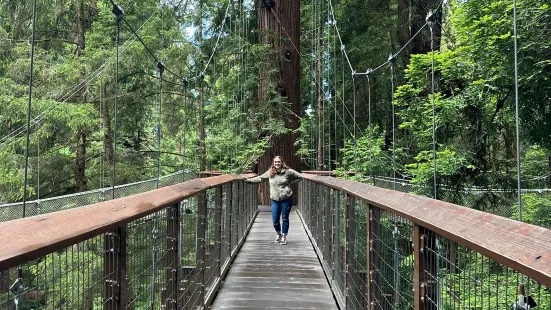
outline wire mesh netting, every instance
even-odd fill
[[[23,202],[0,205],[0,222],[54,212],[92,204],[113,199],[113,188],[103,188],[74,194],[26,202],[24,215],[23,213]],[[157,187],[157,179],[151,179],[143,181],[116,186],[114,187],[114,198],[120,198],[156,189]],[[173,185],[196,178],[196,173],[191,171],[180,171],[159,178],[159,187],[163,187]]]
[[[300,186],[300,213],[341,309],[417,309],[414,302],[418,297],[425,309],[473,309],[484,310],[507,309],[524,310],[533,308],[551,310],[551,288],[498,262],[491,258],[415,224],[402,216],[374,206],[339,189],[306,180]],[[391,187],[398,185],[385,181]]]
[[[438,192],[438,200],[444,201],[486,212],[509,218],[518,219],[518,211],[517,194],[516,190],[510,190],[486,188],[477,188],[473,187],[457,188],[439,187]],[[409,193],[424,195],[431,193],[434,190],[424,185],[414,184],[406,180],[397,179],[382,177],[373,177],[371,183],[378,187]],[[522,189],[522,195],[532,195],[536,197],[551,199],[551,189],[545,188],[540,189]],[[537,225],[544,227],[551,228],[547,221],[543,221]]]
[[[22,264],[19,272],[17,266],[0,271],[0,309],[15,310],[18,303],[19,309],[112,309],[119,308],[142,309],[194,309],[205,305],[208,298],[216,292],[223,273],[227,272],[230,266],[222,264],[234,258],[240,242],[243,242],[257,212],[256,197],[256,186],[239,180],[197,192],[191,197],[139,218],[108,233],[102,234]]]

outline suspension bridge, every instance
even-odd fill
[[[312,150],[317,147],[317,160],[301,152],[303,166],[327,168],[337,163],[337,155],[331,154],[331,145],[358,145],[361,129],[356,110],[356,85],[365,81],[368,104],[367,127],[372,129],[372,89],[386,75],[375,75],[388,69],[391,107],[389,152],[379,154],[391,167],[389,176],[373,175],[374,154],[357,154],[357,147],[351,152],[354,162],[367,162],[369,175],[357,175],[357,181],[335,176],[354,176],[356,172],[306,170],[296,190],[288,244],[274,243],[270,209],[260,204],[265,189],[243,181],[254,174],[236,174],[207,171],[195,172],[185,166],[185,149],[199,153],[206,162],[205,122],[199,124],[199,143],[195,147],[186,142],[189,123],[188,114],[183,122],[182,150],[173,153],[182,158],[181,170],[162,176],[163,125],[163,86],[175,85],[187,93],[190,82],[200,86],[216,64],[224,33],[247,33],[243,4],[232,28],[225,26],[234,8],[227,1],[219,28],[214,32],[212,52],[194,76],[186,76],[166,64],[139,32],[154,17],[155,12],[138,28],[128,21],[122,7],[111,1],[115,22],[115,54],[54,104],[31,118],[36,14],[36,0],[33,7],[29,92],[27,122],[0,139],[2,147],[25,135],[25,178],[21,202],[0,205],[0,309],[363,309],[551,309],[551,229],[522,222],[522,194],[549,195],[549,188],[522,189],[520,177],[520,147],[516,147],[517,191],[491,189],[499,199],[497,210],[479,210],[471,202],[488,193],[485,189],[470,187],[452,189],[438,183],[435,59],[435,17],[445,4],[443,0],[429,11],[425,22],[403,46],[378,65],[366,70],[356,70],[340,32],[333,4],[330,0],[326,3],[327,25],[341,51],[343,90],[338,92],[337,75],[320,77],[307,65],[306,74],[329,112],[333,108],[333,127],[325,134],[324,114],[317,118],[318,134],[308,133]],[[100,150],[97,189],[48,198],[41,196],[38,176],[36,199],[29,201],[28,183],[31,136],[54,111],[97,78],[110,65],[114,65],[112,153],[109,160]],[[119,58],[135,41],[155,63],[158,86],[155,127],[155,161],[153,178],[117,186],[117,160],[119,143]],[[431,183],[418,185],[401,175],[396,150],[396,96],[398,59],[415,37],[428,28],[430,32],[430,143]],[[292,31],[281,24],[285,11],[274,1],[261,1],[264,21],[278,25],[288,63],[306,58],[294,41]],[[519,141],[516,11],[515,1],[514,38],[515,70],[516,145],[521,145]],[[294,119],[301,119],[302,112],[278,101],[278,108]],[[327,57],[329,65],[337,57],[320,45],[316,49],[317,57]],[[345,70],[351,81],[351,104],[345,104]],[[228,104],[227,115],[237,110],[241,118],[248,113],[245,106]],[[124,26],[132,37],[120,45],[120,34]],[[239,120],[233,129],[237,136],[244,135]],[[233,100],[246,98],[245,91],[240,88]],[[198,105],[196,111],[204,121],[205,106]],[[314,9],[317,19],[322,17],[320,1]],[[242,57],[233,65],[246,66]],[[218,155],[220,164],[225,161],[222,150]],[[204,97],[202,88],[192,97]],[[220,75],[231,74],[227,65]],[[337,125],[342,126],[342,137],[338,137]],[[232,120],[220,118],[221,125]],[[39,153],[37,167],[40,172]]]

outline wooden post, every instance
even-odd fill
[[[414,277],[413,281],[414,293],[414,309],[431,310],[437,309],[436,301],[437,291],[437,285],[433,278],[437,278],[436,259],[438,259],[436,252],[436,239],[437,237],[435,233],[415,224],[414,227],[414,234],[413,238],[414,244]]]
[[[165,257],[166,263],[165,262],[166,270],[165,276],[166,278],[166,283],[163,289],[163,298],[165,309],[172,310],[178,309],[178,288],[181,270],[181,263],[179,255],[179,241],[180,237],[179,230],[180,217],[179,208],[179,203],[176,203],[175,205],[166,209],[167,213],[166,217],[167,223],[167,235],[166,239],[167,253]]]
[[[338,260],[339,238],[339,207],[340,201],[339,197],[340,193],[338,190],[333,190],[333,202],[332,206],[333,210],[332,217],[332,274],[331,276],[333,281],[335,281],[336,275],[336,268]]]
[[[221,263],[222,259],[221,255],[222,233],[222,191],[222,187],[215,187],[215,195],[214,199],[215,203],[215,228],[214,226],[215,232],[215,253],[213,253],[216,258],[215,266],[214,266],[216,277],[221,277]]]
[[[315,239],[315,219],[314,221],[315,213],[314,211],[316,207],[316,183],[312,181],[310,181],[310,187],[309,194],[310,198],[309,213],[308,215],[309,221],[308,225],[313,238]]]
[[[204,304],[205,294],[205,258],[206,242],[205,238],[206,232],[207,201],[206,192],[202,192],[197,195],[198,208],[197,206],[197,223],[196,229],[197,233],[196,258],[196,283],[197,297],[196,302],[199,303],[194,306],[201,306]]]
[[[370,276],[371,254],[370,256],[371,242],[372,239],[371,234],[372,229],[371,218],[372,213],[371,210],[372,206],[368,205],[366,209],[366,251],[365,282],[364,289],[365,299],[367,303],[367,309],[371,309],[371,296],[370,291],[371,285],[370,280]]]
[[[350,255],[349,251],[350,233],[350,227],[349,222],[350,216],[349,211],[350,213],[350,202],[351,204],[350,196],[346,193],[345,214],[345,219],[344,246],[345,244],[344,253],[344,282],[343,293],[345,301],[345,308],[349,308],[351,305],[349,302],[349,280],[350,282],[349,271]]]
[[[323,245],[324,243],[323,259],[327,262],[329,262],[329,258],[331,254],[331,250],[332,248],[331,244],[332,230],[330,225],[332,221],[331,212],[331,202],[330,191],[331,193],[330,187],[324,186],[324,240]]]
[[[381,305],[381,298],[382,294],[381,290],[382,286],[381,284],[380,261],[381,248],[380,233],[380,209],[374,206],[370,205],[369,227],[370,231],[370,236],[369,241],[370,247],[369,251],[370,263],[367,270],[369,279],[369,291],[370,309],[378,309]]]
[[[127,242],[126,226],[119,227],[112,233],[105,234],[104,241],[104,276],[105,280],[103,294],[104,305],[103,310],[116,310],[126,308],[126,240]]]
[[[245,207],[245,197],[244,182],[242,181],[238,181],[237,184],[238,184],[239,198],[239,217],[238,215],[239,223],[239,233],[238,242],[240,242],[244,237],[245,231],[246,229],[245,224],[246,220]]]
[[[224,232],[227,250],[227,253],[228,259],[231,255],[231,244],[232,238],[231,240],[232,220],[232,201],[233,197],[232,184],[230,183],[226,185],[226,215],[225,219],[226,221],[225,230]]]
[[[340,239],[340,206],[341,204],[340,193],[338,190],[334,190],[334,196],[335,202],[333,206],[335,210],[333,214],[333,256],[333,282],[339,275],[338,273],[339,267],[341,243],[339,237]]]
[[[238,184],[234,181],[232,184],[232,200],[231,205],[232,203],[231,214],[231,241],[230,256],[234,257],[233,256],[233,251],[237,248],[238,240],[238,231],[239,209],[239,197]]]
[[[346,225],[347,229],[346,236],[346,280],[346,305],[347,309],[356,309],[357,304],[355,296],[356,286],[356,276],[357,276],[354,259],[356,248],[355,240],[356,230],[356,225],[355,208],[356,200],[354,196],[347,195]]]

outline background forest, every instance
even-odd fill
[[[185,0],[161,1],[119,1],[126,19],[120,26],[117,86],[115,82],[117,28],[110,0],[37,1],[37,10],[29,159],[28,199],[50,197],[145,180],[183,170],[217,170],[232,172],[248,170],[255,159],[260,157],[273,137],[290,131],[283,125],[291,110],[285,99],[277,96],[276,86],[261,105],[258,99],[259,70],[273,70],[274,51],[268,45],[259,43],[257,13],[260,1]],[[516,168],[513,18],[511,1],[369,0],[301,1],[301,108],[298,148],[303,170],[353,170],[360,173],[354,178],[373,183],[376,176],[392,182],[412,184],[418,193],[518,218],[515,212]],[[551,183],[551,30],[551,9],[545,0],[518,0],[518,35],[521,186],[528,190],[524,196],[526,221],[549,227],[551,204],[546,194]],[[29,88],[32,18],[32,2],[3,0],[0,11],[0,203],[16,202],[23,199],[25,155],[25,126]],[[425,18],[434,9],[434,67],[435,163],[433,156],[431,59],[431,37]],[[396,55],[394,71],[387,64],[389,55]],[[465,190],[478,192],[466,203]],[[164,63],[164,72],[161,80],[157,61]],[[495,211],[505,204],[508,212]]]
[[[547,0],[518,0],[518,87],[519,127],[516,123],[513,18],[512,0],[301,0],[300,50],[300,101],[298,108],[279,95],[277,83],[271,84],[259,100],[260,78],[277,72],[278,52],[259,39],[259,9],[271,1],[179,0],[149,1],[117,1],[125,13],[118,29],[111,0],[37,0],[29,154],[27,200],[42,199],[153,179],[180,171],[218,170],[231,173],[247,171],[279,135],[297,134],[296,147],[302,170],[336,170],[339,175],[393,189],[414,192],[551,228],[551,9]],[[0,204],[24,200],[27,107],[29,98],[33,9],[32,1],[0,0]],[[501,270],[477,271],[477,262],[463,256],[460,260],[465,279],[480,271],[480,287],[503,287],[510,292],[503,304],[517,297],[513,276]],[[522,213],[517,206],[517,158],[520,162]],[[536,287],[547,308],[551,306],[549,288]],[[300,118],[300,127],[296,130],[285,127],[288,118]],[[274,31],[282,43],[291,40],[286,32]],[[64,260],[56,254],[41,266]],[[477,296],[463,287],[456,288],[466,296]],[[406,267],[413,261],[411,256],[399,262]],[[433,18],[428,26],[425,18],[433,10]],[[98,262],[100,257],[90,256],[90,261]],[[520,143],[515,142],[518,127]],[[347,171],[358,172],[349,177]]]

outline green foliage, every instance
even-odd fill
[[[352,140],[346,140],[345,147],[341,150],[342,156],[343,168],[337,170],[339,175],[342,174],[344,168],[350,171],[358,171],[360,174],[350,177],[357,180],[366,180],[373,175],[385,175],[390,173],[393,167],[392,154],[385,150],[385,133],[377,126],[372,129],[368,129],[364,135],[357,139],[356,143]]]
[[[528,194],[522,194],[522,221],[535,225],[551,229],[551,217],[548,215],[551,214],[551,198],[549,195],[534,193]],[[513,208],[514,212],[511,218],[517,220],[519,219],[518,205],[514,205]]]
[[[94,244],[89,243],[86,249],[76,249],[65,251],[61,253],[53,253],[47,256],[37,264],[30,267],[29,271],[31,274],[30,279],[35,279],[36,283],[41,285],[44,293],[40,302],[40,308],[64,308],[75,309],[79,308],[84,304],[90,309],[97,309],[101,308],[101,296],[103,272],[102,248],[95,248]],[[76,287],[82,288],[82,294],[76,298],[73,292]],[[86,272],[83,272],[83,268],[86,268]]]

